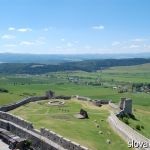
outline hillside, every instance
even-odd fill
[[[89,72],[105,69],[110,67],[121,66],[128,66],[137,65],[141,64],[150,63],[150,59],[140,58],[133,58],[129,59],[110,59],[92,60],[88,60],[73,62],[68,62],[57,64],[45,64],[27,63],[1,63],[0,66],[0,73],[3,74],[42,74],[50,72],[65,71],[74,71],[79,70]]]

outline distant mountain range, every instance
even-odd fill
[[[150,58],[150,53],[146,53],[128,54],[74,54],[76,55],[70,54],[65,55],[63,54],[22,54],[4,53],[0,53],[0,63],[34,63],[51,64],[57,64],[65,62],[69,62],[80,61],[86,60],[103,59],[115,59],[132,58]]]

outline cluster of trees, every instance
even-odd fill
[[[138,92],[150,92],[150,83],[133,83],[132,86],[132,91],[134,91],[134,90]]]
[[[8,90],[4,88],[0,88],[0,93],[8,93],[9,91]]]
[[[57,65],[51,64],[43,64],[43,65],[27,63],[26,64],[20,63],[5,63],[0,64],[0,73],[11,74],[42,74],[50,72],[65,71],[73,71],[80,70],[90,72],[98,70],[101,70],[109,67],[120,66],[126,66],[137,65],[146,63],[150,63],[150,59],[138,58],[134,58],[130,59],[109,59],[91,60],[87,60],[75,62],[71,62],[56,64]],[[32,67],[35,66],[37,67]]]

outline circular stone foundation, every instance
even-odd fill
[[[57,106],[64,105],[65,102],[60,100],[52,100],[54,101],[49,101],[48,104],[52,106]]]

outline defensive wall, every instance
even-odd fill
[[[58,134],[54,132],[47,129],[41,128],[40,131],[36,130],[31,123],[19,117],[17,117],[6,112],[14,109],[30,102],[49,99],[47,98],[50,98],[46,96],[42,96],[40,97],[31,97],[24,99],[21,101],[14,104],[9,105],[1,107],[0,108],[0,128],[6,129],[7,130],[23,138],[25,138],[30,139],[33,143],[33,147],[37,150],[86,150],[89,149],[78,144],[65,138]],[[110,102],[110,100],[93,100],[87,97],[77,96],[72,96],[72,98],[76,98],[79,100],[85,101],[89,101],[98,106],[100,104],[109,104],[109,106],[115,110],[108,118],[108,121],[112,128],[127,142],[134,140],[136,142],[145,142],[150,143],[150,140],[139,133],[121,121],[117,118],[114,112],[116,111],[116,113],[118,112],[119,108],[118,106]],[[138,148],[141,150],[150,150],[150,148]],[[57,97],[60,98],[62,97]]]
[[[139,142],[144,144],[145,143],[150,144],[150,140],[141,134],[139,133],[135,130],[130,127],[118,119],[118,118],[114,113],[110,113],[112,114],[108,117],[108,121],[110,125],[114,130],[116,132],[124,139],[127,143],[132,141],[136,142],[140,143]],[[136,148],[136,149],[143,150],[150,150],[150,147],[145,147],[144,149],[144,145],[143,147]]]
[[[0,128],[1,128],[5,129],[22,138],[24,138],[28,139],[32,141],[32,146],[37,150],[88,150],[88,148],[81,146],[81,145],[74,142],[52,131],[50,131],[47,129],[41,128],[40,131],[36,130],[31,123],[25,120],[5,112],[0,111]]]
[[[49,98],[46,96],[38,96],[40,97],[36,96],[38,97],[29,97],[17,102],[13,104],[7,105],[0,107],[0,111],[2,111],[6,112],[17,108],[30,102],[36,102],[34,101],[45,100]]]
[[[99,106],[105,104],[110,104],[108,103],[112,101],[111,100],[105,99],[97,99],[95,100],[88,97],[78,96],[80,95],[75,95],[71,97],[74,98],[75,98],[82,101],[88,101],[93,103],[94,105]]]

